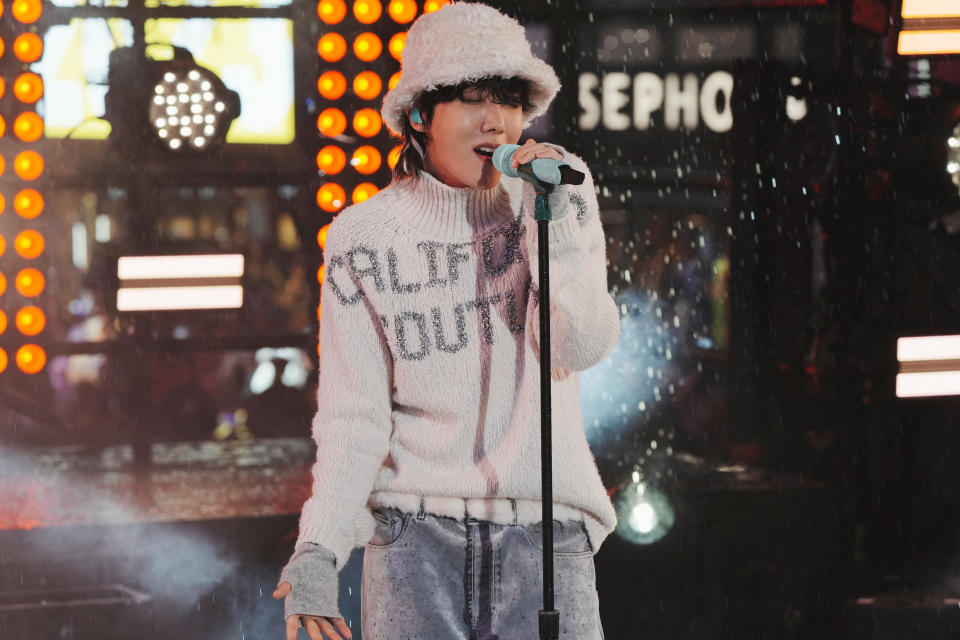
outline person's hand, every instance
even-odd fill
[[[343,618],[333,618],[304,615],[291,615],[286,620],[286,640],[296,640],[300,621],[312,640],[340,640],[341,636],[347,639],[352,638],[352,633]],[[273,593],[273,597],[279,600],[284,598],[293,590],[289,582],[284,581],[280,583],[278,587]],[[333,630],[335,625],[337,631]]]
[[[555,148],[539,143],[532,139],[528,139],[522,146],[514,151],[512,158],[512,166],[517,167],[521,164],[525,164],[536,158],[545,158],[549,157],[558,160],[563,160],[562,154]]]

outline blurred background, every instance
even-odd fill
[[[536,54],[555,67],[564,87],[550,110],[524,136],[559,143],[588,160],[595,178],[606,235],[610,289],[621,309],[622,340],[606,360],[581,375],[585,428],[621,523],[595,557],[603,623],[607,639],[959,638],[960,634],[960,42],[960,4],[954,0],[488,0],[524,24]],[[319,299],[325,228],[340,210],[388,186],[397,148],[378,115],[382,97],[399,76],[405,33],[415,18],[447,3],[435,0],[4,0],[0,24],[0,638],[260,638],[282,634],[282,606],[269,597],[295,541],[298,512],[310,489]],[[342,570],[340,608],[359,639],[360,549]]]

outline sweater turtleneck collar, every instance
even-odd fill
[[[518,198],[520,194],[511,194],[503,176],[495,187],[488,189],[449,186],[425,170],[397,183],[399,190],[397,213],[406,224],[434,238],[453,241],[462,240],[468,241],[514,220],[515,215],[511,202],[512,198]]]

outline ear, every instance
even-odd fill
[[[407,110],[409,111],[405,111],[405,115],[411,126],[414,130],[423,133],[427,132],[427,125],[418,123],[412,121],[411,116],[411,111]]]

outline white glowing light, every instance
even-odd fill
[[[230,285],[226,286],[120,288],[117,294],[117,311],[174,310],[230,308],[241,308],[243,303],[243,288],[239,285]]]
[[[244,256],[240,254],[197,254],[195,255],[160,256],[123,256],[118,259],[117,272],[119,280],[144,279],[179,279],[187,277],[196,278],[225,277],[241,277],[244,272]]]
[[[896,397],[922,397],[956,395],[960,395],[960,371],[940,371],[936,372],[922,372],[898,374],[896,380]]]
[[[629,523],[631,527],[644,534],[648,534],[656,527],[658,520],[656,513],[653,508],[649,503],[642,503],[635,506],[631,511],[629,517]]]
[[[900,362],[915,361],[947,360],[960,359],[960,335],[946,335],[942,336],[904,337],[897,339],[897,357]]]

